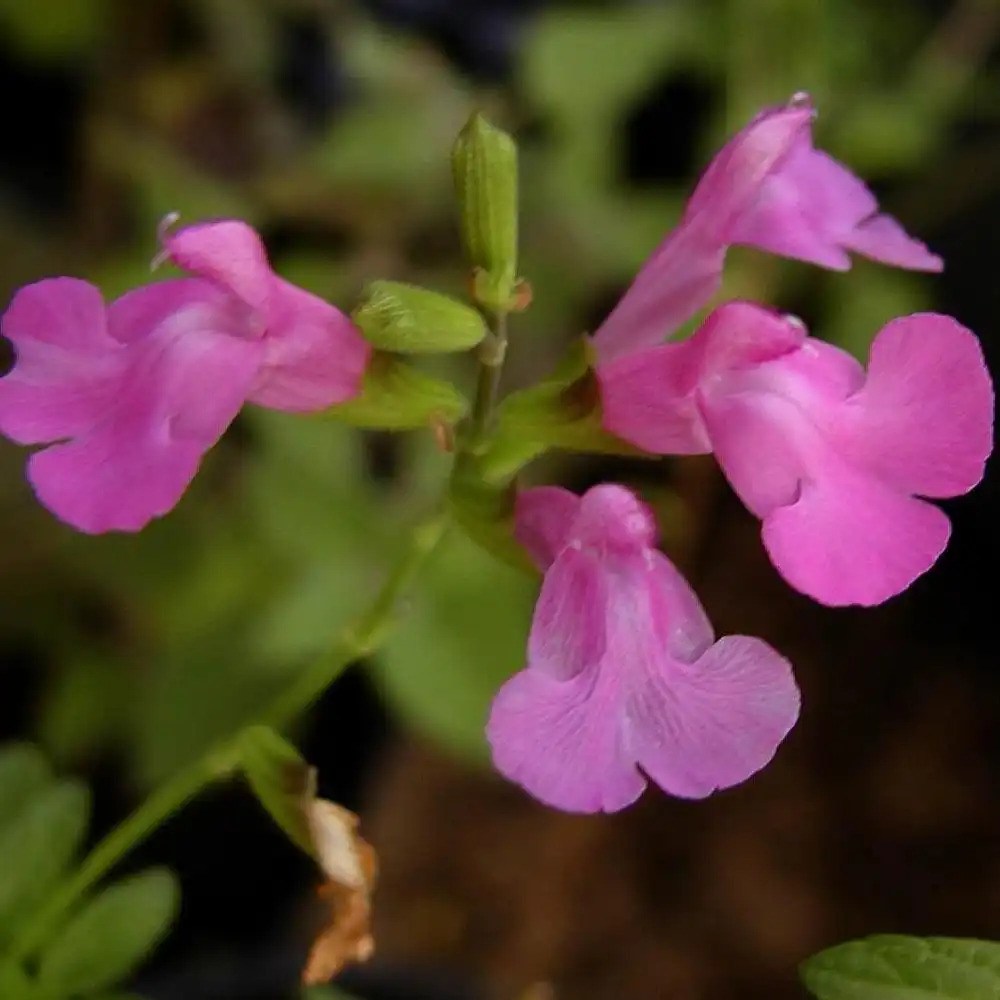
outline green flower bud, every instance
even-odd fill
[[[480,304],[494,311],[509,311],[515,298],[518,227],[517,190],[517,148],[511,136],[487,122],[480,114],[475,113],[460,133],[453,149],[452,161],[456,192],[460,209],[462,233],[468,256],[474,268],[473,295]]]

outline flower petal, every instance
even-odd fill
[[[365,370],[371,355],[371,348],[348,317],[323,300],[281,279],[275,277],[266,338],[266,353],[259,380],[250,397],[251,402],[276,409],[295,412],[317,410],[352,399],[360,391]]]
[[[934,506],[908,496],[841,462],[829,460],[820,477],[803,482],[796,502],[774,508],[763,520],[763,542],[776,568],[793,587],[824,604],[838,606],[857,604],[866,606],[877,605],[906,589],[914,580],[932,566],[946,546],[951,529],[947,516]]]
[[[540,570],[545,571],[568,542],[568,535],[580,505],[580,497],[565,488],[545,486],[520,491],[517,496],[515,510],[515,536],[518,542],[526,548]]]
[[[788,355],[805,342],[806,333],[800,324],[755,304],[735,301],[716,308],[689,340],[646,349],[598,367],[604,428],[649,452],[664,454],[700,454],[713,450],[697,405],[695,390],[703,379]]]
[[[646,656],[644,681],[633,685],[626,703],[627,746],[647,775],[668,793],[698,799],[744,781],[768,763],[798,717],[800,698],[789,663],[761,639],[732,635],[717,641],[693,664]]]
[[[213,281],[251,307],[260,317],[259,335],[263,331],[271,295],[273,276],[262,241],[254,229],[240,220],[222,220],[186,226],[165,236],[164,243],[166,251],[177,266],[199,277]]]
[[[570,544],[601,553],[606,557],[612,553],[628,555],[643,552],[655,543],[657,530],[654,516],[648,506],[642,502],[629,490],[617,484],[601,484],[591,488],[583,496],[570,532]]]
[[[529,668],[560,680],[568,680],[600,661],[605,649],[604,617],[606,594],[601,572],[593,556],[570,547],[560,553],[545,575],[535,610],[528,642]]]
[[[858,253],[891,266],[929,272],[941,272],[945,266],[942,258],[930,251],[924,243],[908,235],[902,226],[893,218],[883,213],[861,222],[844,240],[844,245]]]
[[[30,458],[27,473],[42,503],[62,519],[82,531],[96,533],[114,530],[135,531],[174,506],[195,474],[201,457],[218,439],[241,407],[261,360],[260,344],[200,329],[193,334],[179,335],[169,326],[133,350],[132,364],[120,381],[118,394],[101,423],[75,440],[43,450]]]
[[[691,662],[701,656],[713,644],[715,636],[710,622],[694,591],[673,564],[659,551],[651,551],[650,556],[651,615],[660,645],[670,657],[685,662]]]
[[[899,318],[886,325],[872,343],[866,384],[849,400],[834,431],[844,451],[884,481],[904,491],[930,497],[951,497],[964,493],[981,480],[993,442],[993,389],[978,337],[949,316],[928,313]]]
[[[615,812],[634,802],[646,787],[646,781],[624,751],[620,735],[621,692],[614,671],[591,668],[568,681],[559,681],[530,667],[518,673],[503,685],[493,703],[486,731],[497,770],[549,806],[572,812]]]
[[[0,432],[21,444],[48,442],[82,433],[99,421],[116,393],[124,362],[122,349],[107,333],[104,303],[97,288],[84,281],[70,278],[53,278],[28,285],[17,292],[3,318],[3,334],[15,344],[17,358],[13,369],[0,380]]]
[[[594,344],[601,360],[606,362],[659,342],[709,302],[719,287],[726,249],[734,242],[733,235],[743,215],[750,211],[768,175],[776,170],[812,117],[812,108],[805,99],[798,98],[783,108],[766,110],[725,145],[709,165],[687,205],[681,224],[652,254],[620,301],[594,335]]]
[[[701,409],[717,461],[730,484],[746,506],[759,517],[763,517],[776,507],[793,502],[799,494],[799,484],[806,471],[805,452],[822,445],[795,405],[774,395],[728,394],[724,392],[709,395],[706,391],[700,398]]]
[[[799,135],[791,152],[767,178],[752,209],[739,219],[731,241],[784,256],[807,261],[836,271],[850,268],[849,249],[891,265],[919,270],[938,271],[942,269],[941,259],[929,251],[923,243],[907,235],[901,226],[888,216],[878,214],[877,200],[863,182],[838,161],[814,147],[807,131]]]
[[[125,344],[132,344],[144,340],[167,324],[189,325],[193,309],[201,309],[206,316],[210,314],[210,327],[218,332],[226,332],[235,337],[244,337],[253,315],[246,305],[213,282],[198,278],[175,278],[152,283],[129,291],[109,304],[107,317],[108,331],[115,340]]]

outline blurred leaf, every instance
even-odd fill
[[[122,721],[135,694],[133,678],[104,652],[78,644],[67,656],[45,693],[39,713],[38,736],[50,756],[61,764],[71,763],[94,752],[122,731]]]
[[[32,1000],[36,995],[34,985],[19,965],[7,965],[0,968],[0,995],[6,1000]]]
[[[34,796],[20,814],[0,832],[0,924],[9,932],[30,916],[30,905],[44,896],[75,855],[87,830],[90,808],[90,796],[86,788],[76,781],[62,781]]]
[[[867,362],[870,343],[881,327],[891,319],[927,308],[929,286],[926,278],[867,262],[857,262],[849,275],[825,275],[826,299],[825,322],[820,330],[814,332],[852,354],[863,363]]]
[[[218,740],[248,725],[276,689],[278,679],[256,668],[247,639],[245,618],[239,615],[230,622],[221,622],[213,634],[203,634],[185,645],[176,647],[157,658],[134,715],[135,739],[134,757],[139,780],[148,788],[203,754]]]
[[[100,41],[108,14],[107,0],[46,0],[44,11],[21,0],[0,0],[0,28],[18,47],[34,58],[57,61],[92,54]]]
[[[899,935],[876,935],[863,940],[846,943],[823,951],[805,961],[800,970],[805,985],[822,1000],[976,1000],[1000,996],[1000,944],[969,939],[907,937]]]
[[[8,825],[23,813],[30,801],[38,796],[42,790],[52,783],[53,778],[47,759],[37,748],[29,744],[14,743],[0,747],[0,837]]]
[[[165,936],[177,913],[180,896],[177,880],[170,871],[158,868],[149,870],[121,881],[100,892],[69,923],[40,957],[38,979],[41,989],[54,996],[74,996],[90,993],[116,984],[133,972]]]
[[[324,177],[327,183],[411,191],[411,196],[430,189],[446,190],[450,180],[447,152],[453,138],[469,111],[469,100],[455,92],[440,94],[440,104],[420,99],[412,94],[399,94],[387,99],[363,102],[345,111],[311,158],[310,165]]]
[[[483,732],[490,702],[502,682],[524,664],[526,640],[537,581],[494,560],[459,532],[452,532],[427,568],[414,595],[408,615],[370,665],[390,704],[410,723],[456,753],[474,759],[485,759],[487,748]]]
[[[367,474],[362,433],[331,420],[294,418],[288,415],[254,411],[250,430],[259,440],[259,457],[246,474],[245,486],[252,524],[275,557],[272,573],[277,585],[271,599],[249,622],[249,645],[265,660],[281,664],[324,648],[344,620],[360,609],[378,583],[383,562],[388,555],[391,522]]]
[[[312,769],[294,747],[273,730],[262,726],[253,726],[244,731],[240,738],[241,758],[243,769],[254,793],[269,814],[295,844],[308,854],[312,854],[314,849],[305,810],[306,799],[314,792],[314,781]]]
[[[554,8],[535,19],[525,40],[522,62],[524,84],[530,97],[561,121],[585,122],[594,118],[604,120],[619,113],[625,105],[672,68],[678,55],[693,46],[698,23],[692,7],[680,4],[651,4],[639,9],[595,11]]]
[[[305,988],[301,994],[302,1000],[358,1000],[353,994],[348,993],[337,987],[331,986],[320,986]]]

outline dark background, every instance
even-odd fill
[[[913,276],[861,262],[846,276],[746,253],[732,254],[726,289],[798,312],[814,331],[860,353],[885,319],[925,307],[950,312],[981,335],[991,365],[997,349],[1000,239],[1000,11],[992,1],[728,0],[559,4],[536,0],[49,0],[0,2],[0,91],[6,98],[0,165],[0,275],[5,295],[26,281],[58,273],[87,275],[112,295],[147,278],[157,219],[176,209],[187,219],[238,214],[261,228],[279,271],[347,308],[367,278],[395,277],[458,292],[464,279],[448,179],[448,146],[470,109],[480,106],[519,136],[522,152],[523,263],[537,300],[513,330],[511,384],[545,375],[571,335],[594,326],[671,223],[711,149],[759,108],[806,88],[819,104],[818,141],[867,178],[892,212],[947,260],[944,276]],[[451,554],[414,599],[415,632],[342,677],[300,726],[298,745],[319,770],[322,793],[360,812],[381,857],[375,960],[342,980],[359,997],[782,999],[803,996],[794,967],[815,950],[874,931],[1000,937],[1000,706],[997,699],[997,476],[947,506],[955,536],[940,564],[905,595],[874,611],[822,609],[787,589],[762,555],[757,529],[707,460],[643,463],[554,458],[536,476],[580,488],[612,476],[640,487],[661,515],[666,550],[689,575],[719,631],[760,634],[793,659],[804,695],[803,718],[772,766],[746,785],[697,804],[668,799],[656,790],[614,818],[554,815],[490,774],[480,728],[490,691],[520,663],[531,591],[471,552]],[[342,621],[362,584],[377,579],[396,530],[433,495],[442,465],[423,435],[391,439],[247,414],[234,425],[177,511],[136,538],[80,539],[33,504],[16,447],[0,449],[0,720],[4,737],[37,740],[64,772],[85,776],[96,794],[93,837],[110,828],[145,790],[239,721]],[[213,790],[157,832],[125,865],[171,864],[184,887],[182,919],[135,986],[154,1000],[291,996],[314,920],[314,872],[240,786]]]

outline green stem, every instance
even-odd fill
[[[15,961],[23,960],[43,946],[61,919],[92,886],[169,817],[217,779],[230,775],[239,766],[238,735],[212,748],[203,757],[168,780],[93,849],[70,878],[59,887],[46,904],[12,941],[6,956]],[[438,513],[414,530],[410,542],[369,608],[345,629],[331,650],[306,670],[260,714],[259,722],[280,729],[310,706],[348,665],[378,648],[399,619],[401,601],[448,528],[447,514]]]
[[[490,429],[490,423],[497,401],[501,376],[507,348],[507,313],[496,313],[491,334],[483,343],[479,352],[480,363],[476,393],[471,414],[468,438],[469,446],[474,450],[481,442]]]

